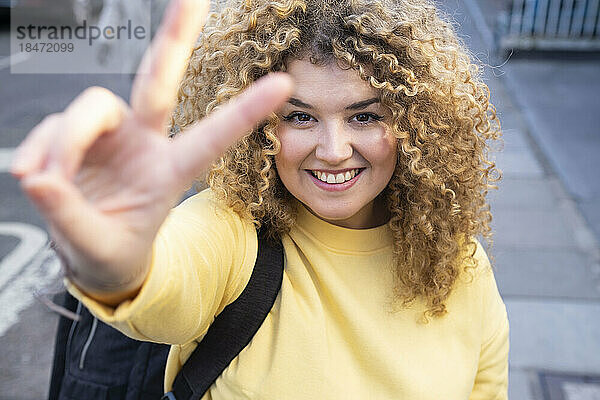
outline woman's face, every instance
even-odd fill
[[[291,98],[278,112],[282,120],[278,132],[281,143],[281,150],[275,157],[278,174],[288,191],[320,218],[337,225],[356,229],[373,227],[384,224],[388,218],[388,213],[383,204],[376,204],[376,198],[388,184],[394,172],[397,152],[396,139],[390,132],[388,127],[391,117],[390,111],[379,102],[379,92],[361,79],[355,69],[343,70],[334,63],[324,66],[317,66],[305,60],[294,60],[288,64],[288,72],[295,81],[295,91]]]

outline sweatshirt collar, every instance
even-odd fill
[[[352,252],[366,252],[375,251],[386,247],[392,245],[393,241],[392,231],[387,224],[372,228],[364,229],[353,229],[338,226],[323,220],[313,214],[300,202],[296,202],[297,216],[296,223],[296,227],[309,235],[325,246],[333,249]]]

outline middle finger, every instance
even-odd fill
[[[210,0],[172,0],[166,11],[165,16],[151,46],[144,55],[134,82],[131,97],[131,106],[137,117],[151,128],[162,132],[165,120],[172,110],[175,100],[179,83],[187,66],[187,61],[203,26],[210,6]]]

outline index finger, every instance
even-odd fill
[[[166,119],[170,113],[175,102],[179,83],[187,66],[188,59],[204,24],[210,5],[210,0],[172,0],[166,10],[165,15],[150,48],[145,53],[134,81],[131,96],[131,106],[133,111],[140,120],[156,130],[161,130]]]
[[[170,156],[182,186],[186,185],[205,169],[238,139],[247,134],[262,120],[282,105],[292,93],[294,85],[290,77],[283,73],[271,73],[255,82],[241,94],[234,98],[202,120],[197,122],[186,130],[184,134],[176,136],[170,147]]]

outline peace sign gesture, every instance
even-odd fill
[[[11,171],[21,182],[22,187],[47,221],[51,234],[73,272],[71,280],[90,295],[106,302],[115,304],[135,294],[145,277],[153,240],[160,226],[186,186],[237,140],[284,102],[291,93],[292,82],[285,74],[272,74],[259,80],[242,94],[204,119],[192,125],[181,135],[170,141],[163,133],[165,123],[175,104],[178,85],[186,68],[188,59],[208,12],[209,0],[173,0],[169,6],[151,48],[144,56],[140,68],[150,72],[136,76],[129,105],[107,89],[95,87],[85,90],[61,113],[50,115],[32,130],[17,151]]]

